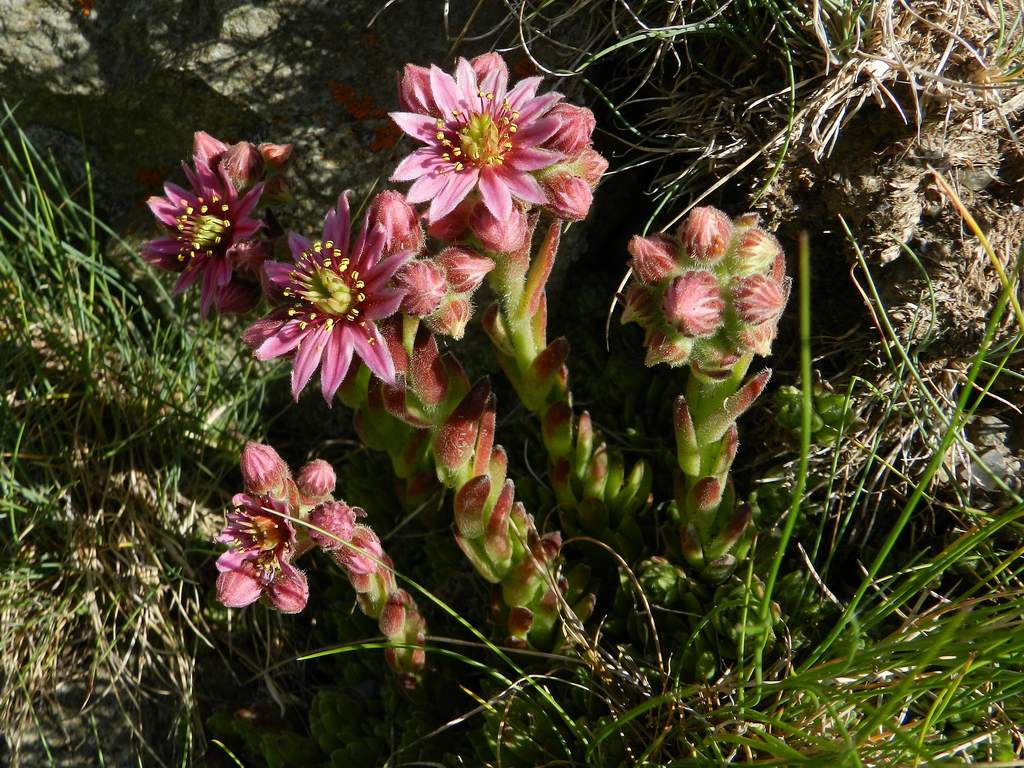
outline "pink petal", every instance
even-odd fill
[[[521,126],[525,125],[545,114],[556,104],[563,99],[563,95],[556,92],[549,92],[533,99],[519,108],[520,115],[519,122]]]
[[[508,73],[504,68],[496,67],[488,73],[480,84],[480,89],[493,94],[493,103],[498,105],[502,104],[506,96],[508,80]]]
[[[537,77],[531,77],[520,80],[512,90],[508,94],[506,98],[513,110],[521,110],[521,107],[529,100],[533,98],[542,80],[538,75]]]
[[[231,210],[234,216],[236,222],[247,217],[255,208],[259,202],[265,185],[261,182],[254,186],[242,197],[235,203]]]
[[[472,105],[479,101],[479,88],[476,75],[470,63],[464,58],[460,57],[457,64],[456,71],[456,82],[459,92],[463,99],[465,104]]]
[[[534,147],[530,148],[518,148],[506,154],[504,158],[505,164],[518,171],[528,171],[537,170],[549,167],[563,158],[562,154],[548,150]]]
[[[193,154],[208,163],[217,158],[228,150],[228,145],[212,136],[204,131],[198,131],[194,133]]]
[[[198,266],[194,258],[180,276],[172,290],[172,296],[179,295],[189,288],[200,276],[203,270]]]
[[[370,273],[364,276],[366,287],[366,292],[370,293],[377,290],[389,280],[401,266],[405,264],[414,254],[410,251],[403,251],[394,254],[379,262],[373,267]]]
[[[233,242],[237,242],[248,239],[263,227],[263,222],[255,219],[244,219],[235,225],[232,231]]]
[[[252,349],[258,348],[268,339],[279,331],[285,322],[283,318],[284,308],[279,308],[267,316],[256,321],[243,331],[242,338],[244,344]]]
[[[436,143],[436,118],[427,115],[405,112],[393,112],[388,114],[403,132],[420,141],[431,144]]]
[[[177,185],[171,182],[165,182],[163,186],[165,194],[170,201],[180,206],[182,200],[187,200],[186,205],[195,202],[195,197],[192,193]]]
[[[388,317],[397,311],[405,295],[405,291],[382,289],[369,296],[367,300],[363,305],[363,316],[369,320],[376,320]]]
[[[447,183],[449,174],[436,172],[422,176],[414,182],[408,191],[406,197],[407,201],[411,204],[416,204],[426,202],[436,196]]]
[[[255,556],[256,553],[243,550],[231,549],[221,554],[216,561],[216,567],[218,572],[222,573],[239,570],[243,563]],[[223,540],[229,540],[233,541],[235,537],[221,535],[217,540],[222,543],[228,543]]]
[[[265,340],[255,351],[255,357],[260,360],[267,360],[281,356],[293,350],[310,331],[301,328],[301,323],[297,320],[288,320],[279,329]]]
[[[322,326],[309,332],[301,341],[298,346],[293,363],[291,379],[291,388],[294,399],[298,401],[299,394],[309,381],[321,361],[323,352],[330,332]]]
[[[507,167],[501,167],[495,171],[500,177],[505,185],[513,195],[524,202],[542,204],[547,202],[547,197],[543,189],[533,176]]]
[[[450,174],[446,185],[431,202],[428,214],[428,221],[432,223],[454,210],[466,197],[478,182],[479,172],[475,169],[467,169],[461,172]]]
[[[152,196],[147,199],[146,203],[154,215],[160,222],[166,226],[173,227],[176,223],[176,216],[180,207],[176,201],[173,201],[161,196]]]
[[[432,147],[421,147],[402,160],[391,177],[391,181],[401,182],[414,180],[437,169],[443,162],[439,156],[437,148]]]
[[[269,283],[275,288],[284,289],[290,285],[291,281],[290,275],[293,270],[293,266],[280,262],[266,261],[263,265],[264,273]]]
[[[246,571],[238,570],[221,573],[217,579],[217,600],[227,607],[241,608],[249,605],[256,601],[262,593],[262,585],[255,577]]]
[[[321,387],[323,396],[329,407],[333,402],[334,396],[341,384],[350,366],[353,353],[353,345],[346,342],[346,336],[342,326],[336,326],[331,332],[323,355],[321,373]]]
[[[287,238],[288,245],[294,259],[298,259],[304,251],[310,250],[312,245],[310,240],[293,232],[289,232]]]
[[[512,198],[508,187],[491,166],[481,170],[479,183],[481,195],[484,203],[490,212],[500,221],[507,221],[512,214]]]
[[[154,255],[158,255],[163,256],[167,255],[176,256],[180,251],[181,245],[176,236],[168,236],[148,241],[142,245],[143,256]]]
[[[431,65],[430,74],[430,80],[432,95],[444,119],[450,119],[454,113],[462,113],[462,109],[456,84],[453,78],[435,65]]]
[[[543,142],[558,132],[561,127],[561,122],[556,118],[542,118],[526,124],[524,120],[525,127],[521,128],[515,135],[515,144],[517,148],[533,147]]]
[[[366,326],[346,326],[351,341],[360,357],[371,371],[386,383],[395,384],[395,370],[388,346],[373,323],[366,323]]]
[[[348,255],[348,249],[350,236],[350,213],[348,201],[348,192],[347,190],[338,197],[337,206],[326,214],[323,230],[324,241],[331,240],[342,253],[343,257]]]
[[[300,612],[305,606],[308,600],[308,585],[305,574],[286,563],[282,567],[281,571],[268,588],[267,596],[272,606],[281,613],[291,614]]]
[[[200,303],[201,317],[206,318],[210,307],[214,302],[218,301],[221,287],[218,281],[219,274],[216,265],[216,260],[210,260],[205,270],[203,270],[203,281],[201,287],[201,299]],[[230,267],[228,274],[230,279]]]

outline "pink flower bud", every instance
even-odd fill
[[[479,83],[482,89],[485,85],[491,86],[487,79],[503,75],[507,82],[509,74],[508,67],[502,56],[494,51],[477,56],[470,60],[470,64],[477,77]]]
[[[406,64],[400,77],[399,86],[399,101],[403,110],[420,114],[435,114],[436,108],[432,95],[432,89],[430,83],[430,69],[412,64]]]
[[[666,363],[673,367],[687,363],[693,348],[693,340],[689,338],[680,336],[670,338],[659,331],[651,334],[647,342],[647,353],[645,357],[645,363],[649,368],[661,363]]]
[[[631,266],[638,279],[649,285],[653,285],[678,270],[674,243],[663,235],[657,234],[649,237],[633,236],[628,245],[628,251],[633,256]]]
[[[249,142],[238,142],[227,149],[218,162],[220,166],[234,185],[237,191],[242,192],[249,189],[261,179],[263,172],[263,160],[257,148]]]
[[[679,237],[691,259],[703,262],[713,263],[724,256],[732,235],[733,227],[732,222],[726,214],[712,207],[699,207],[693,209],[686,220],[680,228]]]
[[[456,340],[462,339],[466,326],[471,315],[471,305],[466,297],[456,294],[450,294],[444,298],[435,312],[427,318],[427,325],[436,333],[449,336]]]
[[[623,294],[619,297],[623,304],[624,309],[621,321],[624,324],[635,322],[644,327],[651,325],[655,321],[656,311],[654,300],[649,289],[644,285],[637,283],[632,283]]]
[[[289,478],[290,474],[287,466],[275,449],[268,445],[252,442],[248,442],[243,449],[241,456],[240,465],[244,483],[247,490],[256,494],[271,494],[280,493],[285,482]]]
[[[499,219],[481,202],[475,206],[470,217],[469,224],[472,232],[487,250],[506,253],[517,251],[523,248],[528,234],[527,216],[514,205],[510,216],[504,220]]]
[[[321,500],[333,493],[336,485],[336,473],[329,463],[321,459],[316,459],[308,463],[301,468],[296,478],[296,484],[301,495],[309,500]]]
[[[431,314],[439,307],[447,289],[444,272],[431,260],[417,260],[409,263],[397,274],[395,280],[399,287],[404,288],[406,293],[401,305],[402,312],[419,317],[424,317]]]
[[[592,190],[585,179],[565,173],[557,173],[543,179],[543,184],[548,200],[548,205],[557,217],[567,221],[579,221],[586,218],[593,200]]]
[[[381,567],[378,563],[384,563],[384,553],[378,537],[369,527],[362,525],[356,525],[349,540],[350,546],[344,546],[338,549],[336,554],[340,564],[351,574],[362,576],[377,573]]]
[[[465,200],[450,213],[428,224],[427,229],[428,234],[436,239],[449,243],[457,241],[463,236],[469,226],[470,216],[475,204],[471,199]]]
[[[483,257],[468,249],[456,246],[447,248],[438,255],[437,259],[444,269],[448,284],[452,291],[459,293],[471,293],[478,287],[488,273],[494,268],[495,264],[493,260]]]
[[[357,507],[350,507],[343,502],[328,501],[316,506],[309,515],[309,522],[329,535],[310,529],[310,538],[325,551],[336,551],[344,548],[342,542],[349,541],[353,536],[358,518],[365,516],[365,512]]]
[[[418,252],[423,244],[424,236],[415,211],[400,192],[387,190],[375,196],[369,207],[369,218],[371,226],[380,225],[385,229],[385,252],[409,251]]]
[[[673,280],[664,296],[662,307],[668,323],[687,336],[694,337],[711,336],[721,324],[725,305],[717,279],[710,272],[696,271],[689,271]]]
[[[589,147],[584,149],[580,155],[576,160],[576,164],[579,174],[593,190],[597,186],[608,167],[608,161],[593,148]]]
[[[408,609],[412,602],[411,598],[405,590],[399,590],[391,594],[381,611],[378,622],[381,632],[387,637],[391,638],[402,635],[404,633]]]
[[[732,303],[741,320],[746,324],[757,325],[774,320],[781,312],[785,304],[787,296],[783,286],[763,275],[757,274],[735,280],[732,290]]]
[[[293,144],[284,144],[262,143],[258,145],[258,150],[263,160],[269,168],[276,169],[282,169],[288,162],[293,149]]]
[[[309,591],[305,574],[287,564],[267,590],[267,597],[272,606],[281,613],[290,614],[301,612],[307,603]]]
[[[563,102],[558,104],[547,113],[547,117],[556,117],[560,122],[561,126],[558,132],[546,142],[545,147],[558,151],[570,157],[574,157],[590,145],[592,133],[596,125],[596,120],[591,110]]]
[[[777,256],[782,253],[781,247],[774,237],[760,228],[753,227],[743,231],[739,236],[735,256],[735,273],[741,275],[748,275],[764,272],[774,261]]]
[[[223,314],[243,314],[248,312],[259,303],[261,292],[256,285],[236,279],[232,279],[227,286],[221,289],[216,299],[217,311]]]
[[[247,240],[237,243],[227,250],[227,254],[231,262],[232,268],[239,273],[248,274],[259,278],[262,273],[262,265],[270,255],[271,250],[269,241],[261,240]]]
[[[243,343],[251,349],[257,348],[268,338],[274,335],[284,323],[284,319],[277,317],[272,314],[253,323],[244,330],[242,336]]]
[[[217,600],[226,607],[235,608],[245,607],[258,600],[263,591],[263,585],[256,577],[254,568],[247,563],[236,570],[230,570],[220,573],[217,578],[216,585]]]
[[[193,146],[193,155],[207,163],[208,165],[213,166],[228,149],[228,145],[203,131],[198,131],[194,133]]]

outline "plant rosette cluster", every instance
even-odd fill
[[[363,613],[377,620],[380,630],[393,646],[384,651],[388,663],[408,685],[413,685],[424,667],[425,622],[410,594],[397,586],[393,565],[372,528],[359,522],[366,512],[332,497],[337,482],[333,468],[323,460],[308,461],[294,477],[285,462],[271,446],[248,442],[243,450],[240,462],[245,491],[234,496],[225,527],[217,540],[229,547],[217,560],[217,599],[227,607],[244,608],[263,597],[270,606],[283,613],[297,613],[305,608],[309,593],[306,575],[293,564],[296,559],[316,547],[328,554],[341,567],[355,591]]]
[[[246,313],[260,301],[262,265],[271,252],[271,245],[265,236],[265,223],[254,215],[259,205],[283,202],[289,197],[283,172],[291,153],[291,145],[238,143],[229,145],[201,131],[194,135],[192,164],[183,163],[182,168],[189,185],[187,189],[169,181],[164,184],[164,195],[150,197],[147,203],[158,222],[169,234],[147,241],[142,248],[143,257],[154,266],[180,275],[173,289],[175,296],[199,282],[201,312],[204,318],[212,307],[222,313]]]
[[[723,581],[747,552],[753,532],[749,505],[736,503],[729,474],[738,446],[737,420],[764,390],[771,373],[767,368],[744,382],[745,373],[755,355],[767,356],[777,332],[778,321],[789,297],[790,281],[785,274],[785,258],[776,239],[757,225],[757,216],[745,215],[734,221],[716,208],[695,208],[673,236],[634,237],[629,244],[634,279],[623,297],[623,323],[634,322],[643,326],[647,365],[689,366],[686,393],[678,398],[675,409],[678,473],[675,497],[681,551],[688,564],[707,581]]]

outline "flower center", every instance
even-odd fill
[[[367,298],[364,292],[365,284],[356,270],[349,270],[350,262],[349,258],[341,258],[341,253],[330,240],[324,242],[316,241],[310,250],[303,252],[296,261],[296,269],[290,273],[292,284],[283,294],[299,300],[288,312],[289,316],[301,318],[301,327],[323,315],[329,324],[342,317],[349,321],[355,322],[360,312],[358,305]]]
[[[252,518],[252,533],[255,547],[264,552],[276,550],[284,539],[282,528],[275,520],[268,516],[258,516]]]
[[[513,110],[507,101],[500,105],[492,103],[493,95],[480,92],[482,112],[453,113],[451,123],[438,118],[436,137],[443,149],[442,158],[452,164],[450,168],[458,173],[467,165],[478,167],[501,164],[504,160],[504,154],[513,147],[511,136],[517,132],[519,113]]]
[[[193,258],[201,254],[212,256],[213,249],[221,244],[231,224],[228,214],[230,209],[228,204],[222,202],[215,194],[209,203],[202,197],[198,197],[194,206],[184,199],[180,201],[184,212],[177,217],[178,240],[181,244],[178,256],[178,261],[184,261],[185,257]]]

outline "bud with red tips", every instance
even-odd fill
[[[557,118],[561,124],[557,133],[545,143],[545,147],[562,153],[569,157],[574,157],[590,146],[592,134],[596,126],[596,120],[592,110],[563,102],[553,107],[547,114],[548,118]]]
[[[781,247],[774,236],[757,227],[750,227],[739,232],[736,240],[735,251],[732,257],[734,275],[744,276],[762,273],[772,265],[774,261],[782,252]]]
[[[323,531],[310,529],[310,539],[325,552],[336,552],[344,547],[344,542],[350,541],[354,533],[358,518],[365,517],[365,512],[357,507],[351,507],[343,502],[335,501],[327,501],[318,505],[311,511],[309,519],[310,523]]]
[[[248,442],[243,449],[240,462],[240,466],[246,490],[252,493],[261,494],[281,495],[286,480],[290,479],[290,473],[287,466],[275,449],[268,445],[252,442]]]
[[[495,263],[492,259],[481,256],[473,251],[458,246],[446,248],[438,255],[437,260],[443,268],[451,290],[457,293],[473,293],[489,272],[494,269]]]
[[[425,317],[437,310],[446,294],[447,288],[444,273],[440,267],[432,261],[421,259],[407,263],[395,277],[396,284],[406,292],[401,305],[402,311],[416,317]]]
[[[399,84],[399,103],[404,111],[422,114],[432,114],[436,109],[430,83],[430,72],[428,68],[411,64],[406,64],[400,77]]]
[[[444,297],[436,310],[426,318],[427,325],[433,332],[445,335],[457,340],[462,338],[473,310],[470,303],[465,296],[457,294],[449,294]]]
[[[759,325],[776,319],[781,313],[786,302],[787,296],[783,286],[766,276],[758,274],[737,278],[732,287],[732,303],[741,321],[749,325]]]
[[[239,142],[230,146],[224,154],[219,158],[219,165],[231,181],[238,192],[242,193],[248,190],[263,178],[263,159],[260,153],[254,145],[248,142]]]
[[[718,281],[712,273],[701,271],[689,271],[673,279],[665,293],[662,306],[666,321],[680,332],[689,337],[704,337],[712,335],[721,326],[725,304]]]
[[[542,185],[547,196],[548,206],[554,215],[566,221],[580,221],[586,218],[593,201],[593,192],[586,180],[566,172],[556,172],[543,178]]]
[[[283,169],[287,164],[290,158],[293,148],[293,144],[260,143],[257,148],[262,159],[268,168],[276,170]]]
[[[670,239],[663,235],[657,234],[649,237],[633,236],[628,245],[628,251],[633,256],[630,265],[638,279],[645,284],[653,285],[678,271],[678,266],[676,258],[676,246]]]
[[[474,207],[469,220],[470,229],[486,250],[503,253],[514,252],[524,247],[529,230],[526,216],[517,206],[513,206],[508,219],[498,219],[482,201]]]
[[[328,462],[320,459],[316,459],[308,463],[301,468],[296,478],[296,484],[301,495],[309,501],[321,501],[332,494],[336,485],[336,475],[334,470]]]
[[[601,179],[608,169],[608,160],[595,150],[589,147],[584,149],[575,162],[579,176],[585,180],[592,189],[596,188]]]
[[[403,251],[419,252],[423,245],[424,235],[415,211],[399,191],[385,190],[374,197],[368,209],[368,215],[371,226],[381,225],[385,233],[385,254]]]
[[[713,263],[721,259],[725,254],[732,236],[733,226],[728,216],[715,208],[707,207],[699,207],[692,210],[680,230],[679,238],[686,248],[686,252],[691,259],[707,263]]]
[[[479,55],[470,60],[470,64],[476,76],[481,89],[490,86],[491,79],[502,74],[507,81],[509,74],[508,66],[501,55],[493,51]]]
[[[348,545],[342,546],[335,550],[335,556],[339,564],[351,574],[362,575],[376,574],[385,564],[385,557],[381,543],[374,531],[367,526],[359,524],[355,526],[351,535],[348,540]]]
[[[391,638],[403,634],[405,627],[408,609],[412,599],[405,590],[399,589],[390,595],[381,611],[379,619],[379,627],[385,636]]]

